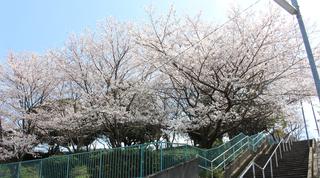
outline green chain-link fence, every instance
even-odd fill
[[[191,159],[197,156],[207,158],[205,159],[200,159],[200,167],[207,167],[212,166],[212,160],[215,166],[221,167],[221,166],[229,163],[245,150],[251,147],[254,151],[261,144],[265,134],[260,133],[250,137],[243,134],[239,134],[228,142],[223,144],[218,147],[210,149],[202,149],[185,144],[162,142],[149,143],[127,147],[116,148],[89,152],[72,154],[61,156],[54,156],[38,160],[24,161],[16,163],[0,164],[0,177],[3,178],[128,178],[143,177],[160,171]],[[249,146],[244,147],[245,144]]]

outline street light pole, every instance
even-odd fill
[[[292,15],[296,15],[297,20],[299,25],[300,30],[303,40],[307,55],[309,63],[312,73],[319,101],[320,101],[320,83],[319,76],[316,65],[314,59],[312,51],[306,31],[304,23],[302,18],[297,0],[291,0],[292,5],[285,0],[274,0],[275,2],[289,13]],[[300,103],[302,108],[302,112],[305,126],[307,139],[309,139],[308,136],[307,126],[303,108],[301,100]]]
[[[302,18],[297,0],[291,0],[292,5],[290,4],[285,0],[274,0],[275,2],[285,10],[292,15],[296,15],[296,19],[297,18],[300,30],[303,40],[307,55],[309,63],[312,73],[319,101],[320,101],[320,81],[319,76],[316,65],[314,59],[312,51],[307,34],[304,23]]]
[[[296,15],[300,29],[304,43],[307,55],[314,80],[317,92],[318,98],[320,101],[320,83],[319,76],[316,65],[314,59],[312,51],[307,34],[304,23],[302,18],[297,0],[291,0],[293,6],[295,7],[296,11]]]

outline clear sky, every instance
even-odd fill
[[[29,0],[2,0],[0,6],[0,59],[4,59],[9,51],[29,51],[42,52],[49,48],[61,46],[70,33],[79,33],[87,28],[93,29],[99,21],[111,16],[121,20],[143,21],[146,16],[144,8],[152,4],[159,12],[169,8],[171,4],[174,4],[179,12],[187,14],[195,14],[201,10],[209,15],[222,13],[220,5],[224,1],[204,0],[199,1],[193,0],[178,0],[174,2],[169,0],[116,0]]]
[[[226,18],[229,6],[236,3],[244,9],[257,0],[1,0],[0,7],[0,63],[4,62],[7,54],[11,51],[15,52],[30,51],[41,53],[45,52],[48,48],[57,48],[62,47],[64,42],[70,33],[80,33],[87,28],[94,29],[97,23],[107,17],[111,16],[121,20],[129,20],[139,22],[146,20],[145,7],[152,5],[158,12],[162,12],[168,9],[173,4],[178,13],[184,15],[194,15],[201,11],[203,16],[210,21],[217,23],[222,23]],[[311,24],[316,23],[320,26],[320,0],[298,0],[304,19]],[[310,130],[313,131],[315,126],[309,106],[307,106],[307,116],[309,119]],[[259,4],[253,7],[263,9],[263,3],[268,3],[273,0],[260,0]],[[314,44],[320,40],[309,39]],[[315,35],[320,37],[320,31]],[[288,19],[293,17],[288,14]]]
[[[166,11],[172,3],[179,13],[185,15],[193,15],[201,11],[206,18],[217,23],[223,22],[226,17],[229,5],[237,3],[244,8],[257,0],[163,0],[72,0],[1,0],[0,7],[0,62],[3,62],[8,52],[11,51],[17,52],[24,51],[33,51],[41,53],[50,48],[61,47],[70,33],[79,33],[87,28],[93,29],[99,21],[111,16],[121,20],[143,21],[146,17],[145,8],[151,4],[155,7],[157,11]],[[320,4],[319,0],[299,0],[302,12],[307,19],[316,19],[320,22],[320,11],[316,9]],[[261,0],[261,3],[269,2],[271,0]]]

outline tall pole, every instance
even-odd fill
[[[292,5],[295,7],[296,11],[296,15],[300,29],[305,47],[310,66],[315,84],[319,101],[320,101],[320,83],[319,76],[316,65],[314,59],[312,51],[308,38],[304,24],[300,11],[299,6],[297,0],[291,0]]]
[[[315,121],[318,134],[318,137],[320,137],[320,134],[318,124],[315,113],[314,108],[312,101],[310,101],[311,103],[313,115]]]
[[[302,115],[304,120],[305,129],[307,138],[308,141],[309,139],[309,138],[307,126],[305,117],[303,105],[301,100],[300,102],[301,107],[302,111]]]

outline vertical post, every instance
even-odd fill
[[[163,153],[162,146],[162,142],[160,142],[160,169],[162,172],[163,168]]]
[[[273,178],[273,173],[272,162],[272,158],[271,156],[270,163],[270,168],[271,178]]]
[[[314,120],[315,121],[318,134],[318,137],[320,137],[320,134],[318,124],[315,113],[312,101],[310,101],[312,108],[312,109]]]
[[[70,177],[69,176],[69,172],[70,162],[70,154],[68,154],[67,159],[68,159],[67,164],[66,178]]]
[[[211,165],[210,164],[211,171],[211,178],[214,178],[214,174],[212,162],[210,163]]]
[[[300,29],[301,34],[302,36],[306,51],[309,63],[312,73],[316,88],[318,96],[319,101],[320,99],[320,82],[318,73],[317,69],[312,52],[307,34],[302,17],[300,11],[299,6],[297,0],[291,0],[293,6],[295,7],[296,11],[296,18],[297,18]]]
[[[187,161],[187,145],[184,145],[184,161]]]
[[[300,101],[301,109],[302,109],[302,113],[304,121],[305,128],[307,139],[308,141],[309,139],[309,138],[307,126],[305,117],[304,110],[302,103],[302,101]],[[308,143],[309,145],[309,142]]]
[[[281,144],[279,147],[280,151],[279,149],[280,153],[280,157],[282,160],[282,155]]]
[[[256,178],[255,171],[255,164],[253,164],[252,168],[253,174],[253,178]]]
[[[102,157],[103,159],[102,154],[103,156],[102,151],[101,149],[99,153],[100,154],[99,157],[100,157],[99,162],[99,178],[102,178],[102,172],[103,174],[102,165]]]
[[[277,153],[277,149],[275,152],[276,165],[277,168],[278,166],[278,162]]]
[[[17,170],[17,178],[20,178],[20,172],[21,166],[21,162],[19,162]]]
[[[223,154],[223,159],[224,171],[226,166],[225,158],[225,154]]]
[[[235,159],[235,148],[234,150],[235,147],[233,145],[232,150],[232,159]]]
[[[287,153],[289,151],[288,148],[287,144],[288,143],[284,142],[285,148]]]
[[[289,150],[290,152],[291,150],[291,148],[289,140],[287,143]]]
[[[143,171],[144,163],[144,149],[143,151],[144,147],[143,146],[139,146],[140,150],[140,178],[143,178],[143,172],[144,170]]]
[[[42,178],[42,170],[43,164],[43,160],[41,158],[40,162],[40,166],[39,177]]]

